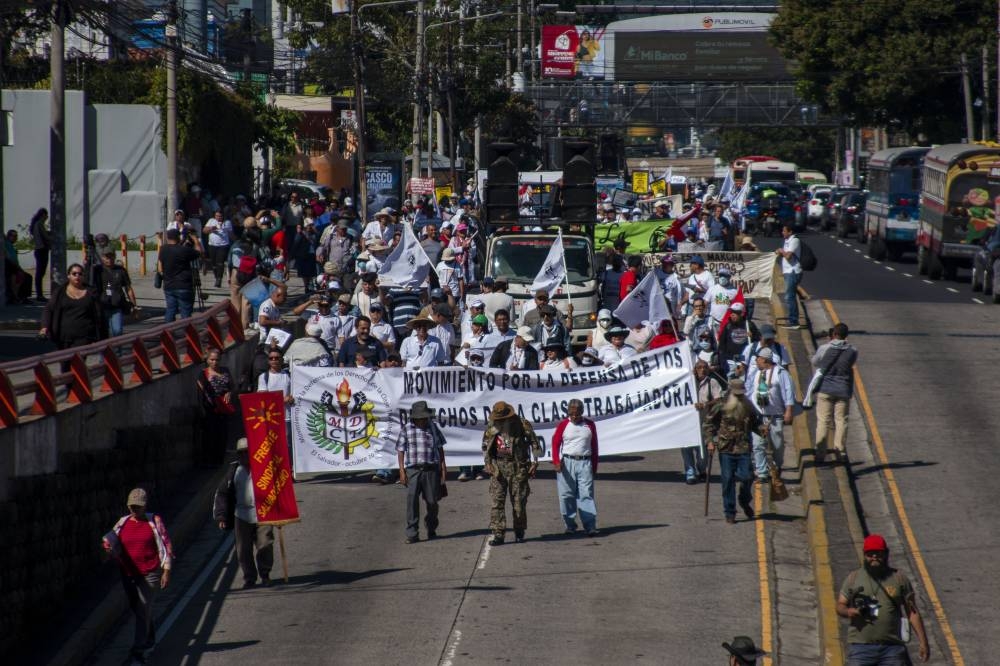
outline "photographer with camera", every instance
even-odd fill
[[[182,245],[182,233],[174,228],[168,228],[165,234],[165,242],[159,252],[157,269],[163,274],[163,290],[166,306],[164,322],[169,323],[175,320],[178,315],[183,319],[190,317],[193,311],[196,288],[200,287],[200,280],[196,283],[197,269],[193,267],[193,263],[201,258],[203,252],[196,233],[186,233]]]
[[[906,647],[911,625],[918,637],[920,661],[929,661],[929,646],[921,616],[916,606],[914,589],[907,578],[888,564],[888,548],[883,536],[872,534],[863,540],[864,566],[848,575],[839,594],[836,607],[837,614],[849,620],[848,639],[848,666],[903,666],[911,663]]]

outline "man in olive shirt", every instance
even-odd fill
[[[836,609],[839,616],[849,619],[848,640],[848,666],[903,666],[911,663],[905,644],[908,637],[903,635],[901,618],[906,617],[918,637],[920,660],[927,663],[929,657],[929,647],[921,616],[916,606],[913,587],[905,576],[888,565],[888,548],[883,536],[872,534],[864,539],[864,566],[848,575],[839,593]]]

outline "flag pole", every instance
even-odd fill
[[[560,244],[561,250],[561,255],[566,286],[570,321],[570,326],[566,328],[569,332],[572,328],[573,306],[572,299],[568,277],[568,271],[565,258],[565,247],[563,241],[561,229],[559,229],[557,239]]]
[[[278,527],[279,539],[279,545],[282,561],[283,575],[283,579],[286,584],[288,583],[288,571],[283,532],[283,526],[279,525]]]

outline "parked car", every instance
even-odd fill
[[[302,179],[289,179],[276,180],[274,191],[274,196],[287,200],[289,194],[294,191],[298,193],[300,200],[307,201],[315,197],[323,200],[335,196],[334,191],[328,186],[311,181]]]
[[[820,222],[824,208],[830,199],[832,188],[816,188],[812,193],[807,205],[807,223],[816,224]]]
[[[819,221],[820,227],[823,231],[828,231],[834,226],[839,216],[839,206],[843,195],[852,192],[861,192],[860,188],[852,187],[839,187],[832,190],[829,199],[824,207]]]
[[[835,226],[837,235],[843,239],[854,233],[860,242],[864,242],[864,235],[862,222],[864,218],[866,198],[865,192],[850,192],[845,194],[840,198]]]

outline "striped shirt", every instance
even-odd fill
[[[418,465],[437,464],[441,462],[441,452],[446,441],[438,426],[430,422],[426,428],[419,428],[411,421],[402,428],[401,435],[396,447],[396,452],[404,452],[404,468]]]
[[[391,323],[399,336],[409,335],[406,324],[418,315],[421,309],[420,297],[419,292],[400,289],[390,289],[388,293],[392,300],[391,315]]]

